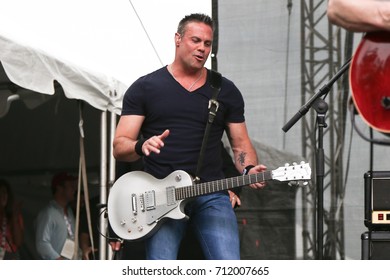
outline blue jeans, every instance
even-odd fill
[[[160,259],[170,260],[177,259],[177,256],[181,241],[185,234],[188,224],[193,231],[199,242],[206,259],[223,260],[235,260],[240,259],[240,249],[237,220],[229,200],[229,196],[224,192],[219,192],[208,195],[198,197],[188,203],[185,208],[185,212],[191,218],[188,220],[179,220],[169,219],[164,222],[156,233],[146,240],[146,258],[155,260]]]

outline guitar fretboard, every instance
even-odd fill
[[[259,173],[255,174],[245,175],[224,179],[196,184],[195,185],[182,187],[175,190],[176,200],[182,200],[188,198],[199,196],[220,191],[225,190],[231,189],[237,187],[243,186],[272,179],[272,171],[266,171]]]

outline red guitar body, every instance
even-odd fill
[[[387,134],[390,133],[390,32],[372,32],[365,35],[356,50],[351,62],[349,76],[350,86],[354,103],[358,112],[366,123],[374,129]]]

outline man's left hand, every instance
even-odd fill
[[[248,174],[252,174],[259,173],[263,172],[267,170],[267,167],[265,165],[259,164],[249,170]],[[258,183],[250,184],[250,186],[251,188],[256,189],[262,189],[266,186],[266,182],[256,182]]]
[[[230,201],[232,205],[232,209],[233,208],[237,206],[240,206],[241,205],[241,201],[238,195],[237,195],[232,191],[228,190]]]

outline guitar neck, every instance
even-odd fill
[[[214,181],[206,182],[178,188],[176,188],[175,192],[177,200],[181,200],[221,191],[243,186],[272,179],[272,171],[266,171],[260,173],[240,176],[223,179],[218,180]]]

